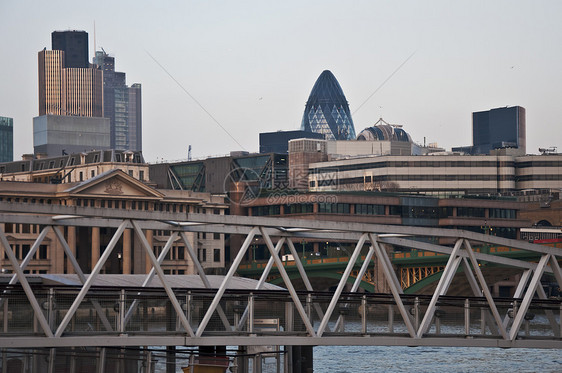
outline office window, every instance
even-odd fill
[[[214,262],[220,262],[221,260],[221,255],[220,249],[215,248],[213,254],[213,258]]]

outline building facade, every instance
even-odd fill
[[[110,126],[108,118],[98,117],[64,116],[52,115],[45,115],[33,118],[33,133],[34,153],[43,155],[49,157],[55,157],[59,155],[111,149],[110,144]]]
[[[94,65],[98,66],[103,72],[104,112],[104,116],[110,119],[111,133],[111,149],[123,150],[142,151],[142,117],[141,84],[136,83],[128,87],[126,84],[126,74],[122,72],[115,72],[115,58],[109,55],[104,51],[96,51],[96,55],[94,59]]]
[[[561,155],[521,156],[492,156],[427,155],[429,156],[391,156],[354,158],[309,164],[309,187],[311,191],[356,191],[385,190],[434,195],[502,194],[532,190],[562,190]]]
[[[0,162],[11,162],[13,159],[13,118],[5,117],[0,116]]]
[[[320,133],[328,140],[351,140],[356,138],[356,135],[351,114],[347,100],[339,83],[335,77],[329,70],[325,70],[321,74],[314,85],[306,104],[301,125],[301,130],[309,132]]]
[[[102,209],[112,209],[144,213],[149,212],[155,215],[170,213],[191,213],[224,214],[226,208],[224,198],[204,193],[187,192],[155,189],[117,169],[112,169],[87,180],[61,184],[47,184],[24,182],[0,181],[0,202],[15,204],[50,206],[75,206],[79,208]],[[89,273],[94,266],[116,230],[111,228],[69,226],[63,230],[64,237],[84,273]],[[127,228],[101,273],[145,274],[151,270],[151,264],[138,239],[131,230]],[[26,269],[26,273],[74,273],[71,265],[60,243],[51,230],[47,235]],[[201,262],[206,271],[212,272],[224,268],[224,234],[194,233],[187,233],[189,242],[197,251]],[[22,261],[30,251],[31,246],[43,227],[37,225],[5,223],[0,225],[4,231],[18,259]],[[177,240],[161,266],[166,274],[194,274],[195,269],[182,241]],[[146,237],[157,257],[170,237],[170,232],[164,230],[152,231],[146,231]],[[0,268],[5,272],[12,272],[11,266],[3,248],[0,248]]]

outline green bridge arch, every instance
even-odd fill
[[[342,273],[337,272],[333,271],[312,271],[307,273],[308,279],[315,278],[328,278],[340,281],[342,277]],[[374,293],[375,291],[375,285],[365,281],[361,280],[359,287],[369,292]],[[279,276],[268,282],[275,285],[283,286],[284,284],[283,278],[279,274]],[[298,272],[288,272],[290,280],[301,280],[302,278]],[[356,277],[351,277],[351,276],[347,279],[347,283],[353,285],[355,281]]]

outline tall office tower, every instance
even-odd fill
[[[129,89],[129,137],[129,143],[130,145],[129,150],[136,151],[142,151],[142,91],[140,83],[133,83]]]
[[[3,117],[0,116],[0,162],[13,162],[13,118]]]
[[[103,107],[102,72],[94,67],[90,67],[88,63],[87,46],[87,33],[83,31],[68,31],[60,32],[56,31],[52,33],[53,50],[42,50],[38,54],[39,90],[39,115],[65,115],[95,117],[103,117]]]
[[[142,151],[142,124],[141,85],[137,83],[128,87],[126,84],[126,74],[122,72],[115,72],[115,59],[103,51],[96,51],[96,55],[94,59],[94,65],[98,66],[103,72],[104,110],[105,117],[110,119],[111,129],[111,148],[119,150],[123,150]]]
[[[38,53],[39,96],[39,116],[33,119],[34,143],[34,150],[36,154],[41,153],[51,156],[57,156],[63,153],[90,151],[94,149],[106,149],[110,147],[109,136],[109,123],[103,116],[103,72],[95,66],[90,66],[88,62],[88,34],[84,31],[54,31],[52,35],[52,50],[44,49]]]
[[[72,30],[73,31],[56,31],[52,33],[52,50],[60,50],[65,52],[64,59],[66,68],[89,68],[88,53],[88,32]]]
[[[501,148],[518,148],[524,155],[526,151],[526,131],[525,108],[518,106],[513,107],[497,108],[492,110],[473,113],[473,154],[489,154],[490,150]]]
[[[324,135],[326,140],[355,140],[356,135],[348,103],[341,87],[335,77],[329,70],[325,70],[321,74],[314,85],[306,104],[301,126],[301,130],[309,132],[319,133]]]
[[[59,50],[48,50],[44,49],[38,53],[39,91],[39,115],[44,115],[48,114],[57,115],[65,115],[66,108],[65,105],[65,91],[63,82],[64,52]]]

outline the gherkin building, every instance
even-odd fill
[[[356,136],[354,127],[348,103],[341,87],[335,77],[329,70],[324,70],[316,82],[307,101],[300,130],[323,134],[326,140],[355,140]]]

